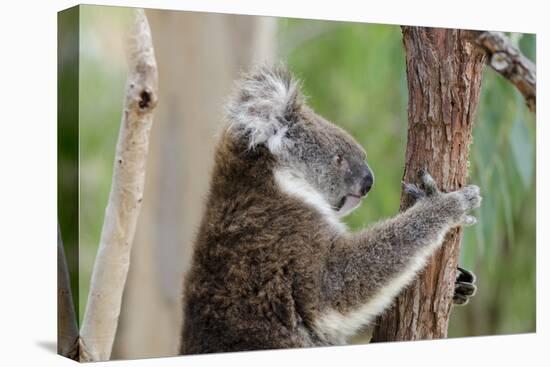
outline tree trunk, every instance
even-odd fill
[[[404,182],[415,182],[417,169],[427,169],[435,179],[442,191],[453,191],[465,185],[468,172],[468,157],[474,119],[479,100],[482,71],[485,60],[485,53],[470,42],[466,31],[415,27],[403,27],[403,37],[406,54],[406,66],[409,95],[408,116],[409,122],[405,169],[403,178]],[[443,338],[447,336],[448,323],[452,305],[457,262],[462,234],[461,227],[449,231],[440,250],[434,255],[426,268],[414,283],[407,288],[397,299],[392,308],[379,318],[373,336],[373,342]],[[412,203],[402,194],[400,211],[405,209]]]

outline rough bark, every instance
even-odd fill
[[[72,295],[70,283],[70,278],[66,259],[60,229],[58,223],[57,250],[57,285],[58,289],[57,294],[57,351],[60,355],[76,360],[78,355],[78,340],[79,334],[75,310]]]
[[[488,56],[488,64],[497,72],[514,84],[524,97],[527,105],[532,112],[536,112],[536,68],[534,63],[522,54],[520,50],[513,46],[509,39],[502,32],[486,32],[472,31],[472,35],[476,41],[486,52]]]
[[[405,167],[403,181],[416,182],[417,169],[427,169],[443,191],[452,191],[464,186],[467,180],[469,147],[472,140],[472,128],[479,99],[482,72],[486,54],[470,42],[463,31],[459,30],[412,27],[403,27],[403,38],[406,55],[406,65],[409,94],[408,115],[409,125]],[[454,288],[455,275],[462,234],[462,230],[458,228],[449,231],[440,250],[435,254],[422,274],[396,300],[394,306],[379,318],[373,336],[373,342],[446,338]],[[401,211],[412,203],[402,194]]]
[[[104,220],[98,252],[94,265],[87,304],[82,324],[80,343],[80,361],[100,361],[109,359],[116,331],[124,287],[126,280],[134,234],[142,202],[146,162],[149,140],[149,133],[153,119],[153,111],[157,102],[157,69],[150,30],[143,10],[137,10],[134,26],[128,42],[128,75],[125,100],[115,157],[111,190]]]
[[[240,71],[249,68],[251,64],[271,60],[275,37],[275,19],[271,18],[205,13],[146,10],[151,25],[159,70],[161,103],[156,112],[156,126],[151,135],[151,151],[148,157],[148,176],[145,189],[147,200],[143,206],[136,235],[117,335],[112,357],[119,359],[170,356],[177,354],[181,332],[182,310],[181,302],[183,277],[192,256],[192,242],[201,217],[213,160],[213,153],[219,127],[223,125],[223,105]]]

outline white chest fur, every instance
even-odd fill
[[[275,180],[281,191],[304,202],[320,213],[328,224],[332,225],[336,229],[341,232],[345,232],[347,229],[345,225],[340,221],[335,212],[330,205],[317,190],[313,187],[302,177],[288,169],[279,169],[274,172]]]

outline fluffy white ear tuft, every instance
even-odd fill
[[[274,154],[278,154],[284,145],[286,139],[285,134],[289,127],[296,119],[296,113],[300,106],[303,98],[299,90],[299,82],[295,80],[284,66],[280,65],[272,67],[260,66],[244,76],[237,84],[236,90],[227,104],[227,113],[231,131],[241,138],[247,139],[248,148],[253,149],[259,145],[265,145]]]

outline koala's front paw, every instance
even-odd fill
[[[481,199],[479,187],[474,185],[470,185],[456,191],[448,193],[440,193],[434,180],[428,172],[424,170],[419,170],[417,174],[420,184],[419,186],[408,183],[403,183],[403,189],[406,194],[416,200],[429,199],[437,201],[441,204],[441,213],[446,215],[453,223],[453,225],[472,225],[477,222],[476,218],[468,214],[469,211],[480,206]]]
[[[478,186],[474,185],[469,185],[454,192],[448,194],[456,197],[460,204],[461,208],[461,212],[458,219],[458,225],[462,225],[469,226],[474,224],[478,221],[475,217],[468,214],[467,213],[471,210],[479,207],[482,199],[480,195],[480,190]]]
[[[413,198],[413,199],[418,200],[428,197],[438,196],[440,193],[434,180],[428,172],[424,170],[419,170],[417,173],[418,178],[420,181],[420,186],[408,183],[403,182],[403,189],[405,193]]]

